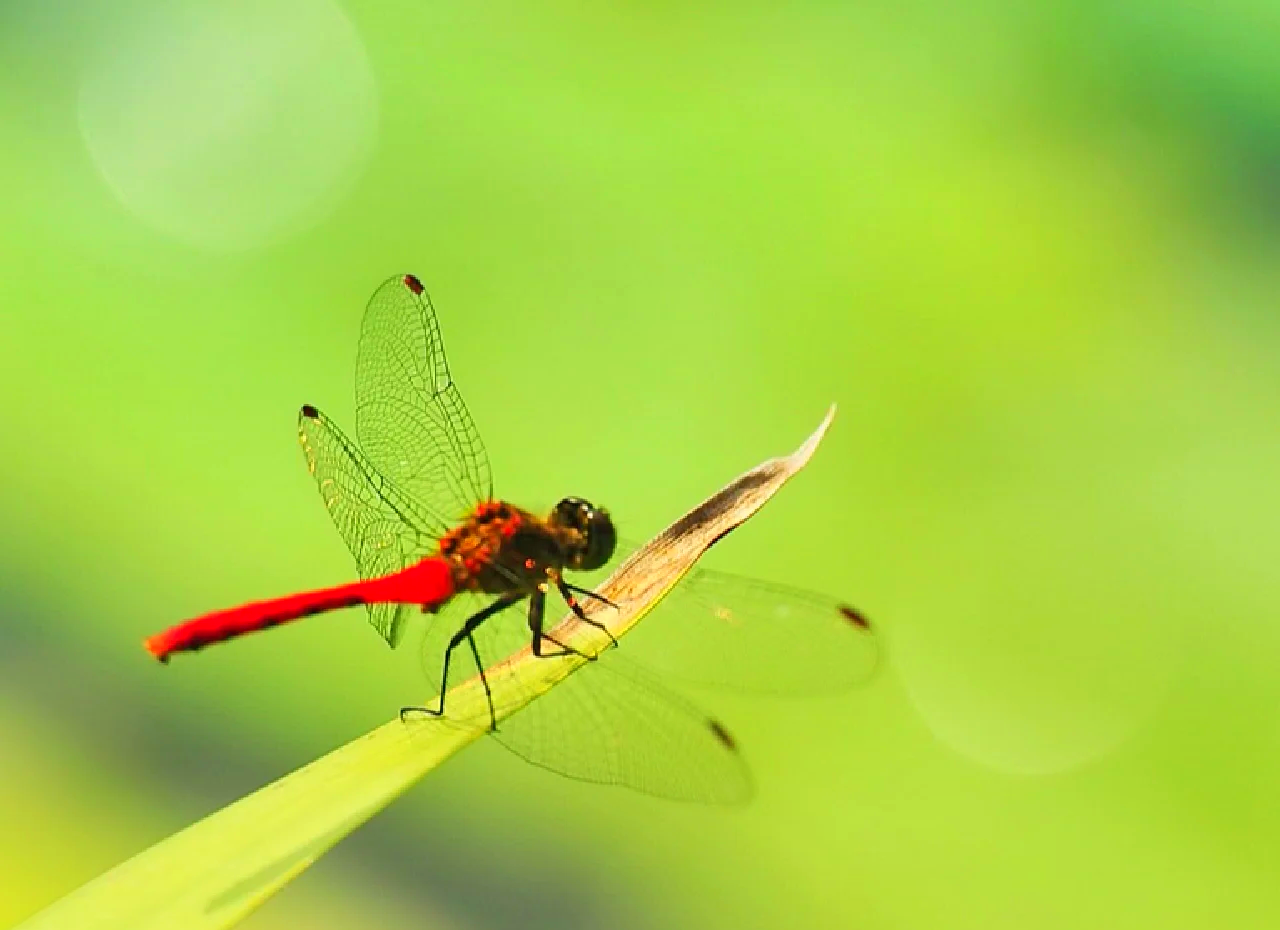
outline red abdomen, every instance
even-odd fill
[[[358,605],[374,603],[401,603],[421,605],[429,609],[439,608],[453,596],[455,589],[449,562],[433,556],[391,575],[265,601],[260,601],[210,613],[170,628],[145,640],[144,647],[162,662],[175,652],[198,650],[204,646],[322,612]]]

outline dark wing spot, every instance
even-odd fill
[[[306,404],[301,407],[301,416],[314,420],[319,418],[319,412],[315,406],[308,404]]]
[[[871,625],[868,619],[861,613],[853,607],[846,605],[839,605],[838,610],[841,616],[849,622],[860,629],[865,630],[871,630]]]
[[[414,295],[420,295],[424,292],[424,287],[418,278],[411,274],[406,274],[403,279],[404,284]]]
[[[724,746],[732,751],[737,751],[737,746],[736,741],[724,725],[713,718],[709,718],[707,722],[709,727],[714,735]]]

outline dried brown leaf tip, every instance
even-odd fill
[[[833,419],[835,410],[832,406],[819,426],[800,448],[790,455],[769,460],[740,476],[672,524],[638,551],[598,588],[598,593],[613,603],[618,609],[605,612],[592,611],[616,637],[628,629],[682,577],[713,544],[751,517],[809,462]],[[565,618],[566,627],[574,626],[574,617]]]

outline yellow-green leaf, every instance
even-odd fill
[[[416,717],[406,722],[396,719],[213,814],[121,864],[23,923],[20,930],[171,929],[212,930],[235,924],[336,844],[455,752],[484,734],[483,726],[465,726],[444,720]],[[768,461],[743,475],[671,525],[621,566],[598,590],[615,605],[599,617],[619,639],[669,591],[712,544],[751,516],[808,462],[832,419],[834,407],[811,437],[793,455]],[[498,719],[509,716],[560,682],[587,660],[577,655],[539,660],[526,648],[498,662],[506,679],[519,679],[521,700],[503,706]],[[485,698],[477,676],[449,691],[448,707],[461,709],[460,719],[487,719]],[[598,651],[603,633],[569,615],[551,632],[585,652]]]

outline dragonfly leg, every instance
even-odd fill
[[[491,721],[491,732],[496,732],[497,728],[496,721],[496,714],[490,687],[474,636],[468,632],[467,639],[486,695]]]
[[[590,589],[578,586],[565,582],[563,587],[574,593],[583,595],[593,600],[600,602],[613,609],[620,610],[618,605],[606,597]]]
[[[593,592],[570,585],[558,576],[554,579],[560,594],[578,620],[603,632],[609,638],[611,647],[617,647],[618,643],[611,631],[603,624],[588,617],[574,595],[575,592],[590,596],[610,605],[616,609],[616,605]]]
[[[441,684],[437,707],[433,709],[425,706],[406,706],[400,710],[400,718],[403,723],[409,713],[421,713],[433,716],[442,716],[444,712],[444,700],[448,682],[448,675],[452,651],[465,640],[472,640],[471,645],[489,701],[491,719],[493,723],[494,712],[487,679],[480,664],[480,659],[472,638],[473,631],[490,617],[515,604],[525,596],[523,593],[510,593],[502,596],[470,617],[450,640],[444,654]]]
[[[553,658],[574,655],[593,662],[597,657],[583,653],[562,643],[542,631],[545,612],[545,593],[540,588],[531,597],[528,624],[533,637],[531,645],[533,654],[540,658]],[[556,652],[544,651],[543,642],[550,642],[560,650]]]

